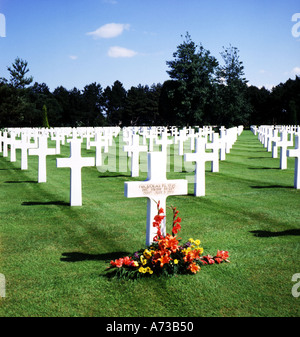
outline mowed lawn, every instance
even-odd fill
[[[184,242],[190,238],[200,239],[205,254],[215,254],[217,249],[229,251],[230,263],[202,267],[201,271],[195,275],[183,275],[166,278],[149,277],[135,281],[120,280],[106,277],[105,270],[111,260],[133,253],[145,245],[147,200],[143,198],[127,199],[124,195],[124,181],[146,180],[146,154],[141,154],[142,171],[139,178],[131,178],[122,149],[122,138],[117,139],[117,150],[111,149],[110,156],[104,162],[111,172],[93,167],[82,168],[83,207],[69,207],[69,169],[56,168],[56,156],[47,156],[47,183],[37,183],[37,156],[29,156],[29,169],[25,171],[20,170],[20,149],[15,164],[0,154],[0,272],[6,278],[6,297],[0,299],[0,316],[120,316],[185,317],[212,316],[300,316],[300,299],[292,296],[293,275],[300,272],[300,191],[293,188],[295,158],[288,158],[288,170],[279,170],[279,159],[274,159],[250,131],[245,130],[220,165],[219,173],[210,173],[210,162],[206,167],[206,197],[193,196],[193,163],[185,164],[177,154],[177,147],[171,146],[168,179],[189,179],[189,194],[185,196],[176,196],[167,198],[167,204],[177,206],[182,220],[182,229],[179,235]],[[87,150],[82,143],[82,156],[94,156],[94,148]],[[69,157],[69,143],[61,147],[61,157]],[[171,231],[171,211],[167,210],[167,232]],[[54,142],[49,142],[49,146],[55,147]],[[184,146],[189,152],[189,143]]]

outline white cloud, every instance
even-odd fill
[[[133,57],[138,53],[134,51],[129,49],[117,46],[112,46],[114,47],[110,47],[108,51],[108,56],[114,58],[129,58]]]
[[[118,2],[115,0],[104,0],[101,2],[111,4],[113,5],[116,5]]]
[[[69,55],[69,58],[72,60],[77,60],[78,58],[78,56],[76,55]]]
[[[96,30],[92,32],[88,32],[87,35],[91,35],[92,36],[96,39],[101,38],[113,38],[118,36],[122,34],[124,30],[129,30],[130,26],[129,24],[124,24],[112,23],[108,23],[110,24],[106,24],[100,27]]]
[[[295,75],[300,75],[300,67],[294,67],[292,71],[292,74]]]

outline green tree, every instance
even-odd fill
[[[104,118],[102,114],[103,94],[101,85],[95,82],[85,86],[82,92],[82,108],[80,120],[86,126],[98,126],[103,125],[103,120]]]
[[[247,96],[252,108],[251,115],[249,119],[251,124],[257,125],[266,124],[273,124],[273,120],[271,115],[270,106],[270,91],[264,87],[258,88],[252,85],[247,88]]]
[[[10,84],[14,87],[18,89],[23,89],[33,81],[33,76],[27,77],[26,78],[26,74],[29,72],[28,65],[27,61],[25,61],[17,57],[11,67],[7,67],[8,72],[9,70],[10,76]]]
[[[230,126],[241,124],[248,124],[249,114],[250,116],[251,108],[247,98],[247,81],[244,75],[244,67],[242,62],[239,58],[239,50],[231,45],[227,48],[223,48],[221,55],[225,64],[218,67],[217,76],[219,84],[218,91],[219,99],[220,99],[218,119],[218,124],[222,124]]]
[[[143,86],[140,84],[136,87],[132,86],[127,93],[125,109],[124,114],[124,125],[142,125],[146,124],[149,119],[147,115],[147,93],[149,90],[149,86]]]
[[[170,90],[169,97],[174,101],[175,95],[177,102],[181,102],[174,108],[176,116],[177,115],[175,119],[183,124],[195,125],[201,123],[204,117],[207,107],[210,102],[210,94],[215,83],[215,73],[218,63],[215,57],[211,56],[209,51],[204,49],[202,45],[198,46],[191,40],[191,36],[187,32],[184,42],[177,47],[177,51],[173,54],[174,60],[166,62],[170,69],[167,72],[172,80],[177,81],[175,88]]]
[[[104,101],[104,106],[108,125],[122,126],[124,121],[124,114],[125,106],[126,102],[127,92],[123,85],[120,81],[115,81],[112,87],[107,86],[103,93]]]
[[[43,105],[42,111],[43,113],[43,118],[42,127],[47,128],[51,127],[49,125],[47,113],[47,109],[46,105]]]

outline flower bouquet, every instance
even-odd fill
[[[153,226],[157,228],[157,233],[153,240],[153,242],[150,246],[135,252],[132,256],[128,256],[110,261],[110,266],[106,269],[115,271],[115,275],[121,278],[137,278],[152,275],[165,275],[184,274],[186,273],[195,274],[200,271],[201,266],[215,263],[219,264],[223,262],[230,262],[228,259],[229,256],[227,251],[222,251],[218,250],[216,256],[207,255],[202,257],[203,249],[200,245],[200,240],[189,239],[186,243],[180,245],[180,238],[177,238],[177,234],[181,229],[181,218],[177,216],[179,212],[175,207],[171,207],[173,211],[173,221],[172,234],[166,234],[164,237],[161,232],[161,223],[165,216],[164,211],[160,206],[159,201],[157,204],[158,213],[154,218]]]

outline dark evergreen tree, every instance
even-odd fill
[[[108,125],[117,126],[122,126],[124,122],[124,113],[126,101],[127,93],[123,85],[120,81],[115,81],[111,89],[109,86],[105,89],[103,94],[104,100],[104,104],[106,115]]]
[[[166,62],[170,70],[166,72],[169,74],[171,79],[178,82],[175,89],[174,89],[169,93],[169,97],[174,100],[176,95],[176,101],[180,103],[176,107],[175,105],[176,120],[185,125],[189,125],[202,124],[207,106],[210,102],[211,91],[213,88],[216,68],[218,63],[215,57],[211,56],[209,51],[204,49],[202,45],[198,46],[191,40],[191,36],[187,32],[184,42],[177,47],[177,51],[173,55],[175,60]]]
[[[232,126],[241,124],[248,125],[251,108],[247,98],[247,81],[244,75],[244,67],[242,61],[239,60],[238,49],[230,45],[227,49],[223,47],[223,51],[221,55],[225,64],[218,68],[217,76],[219,84],[218,89],[218,95],[220,100],[219,107],[219,112],[217,113],[218,119],[216,123],[228,126]]]

